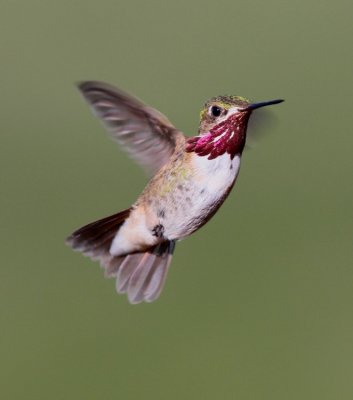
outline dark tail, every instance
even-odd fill
[[[175,246],[175,241],[165,241],[141,253],[133,253],[117,257],[111,255],[109,251],[113,239],[124,222],[130,214],[131,208],[121,212],[94,222],[87,225],[79,229],[67,238],[66,243],[74,249],[80,252],[94,260],[98,260],[105,271],[105,277],[116,277],[116,289],[118,293],[126,293],[131,304],[135,304],[143,301],[148,302],[152,302],[158,298],[164,285],[164,284]]]
[[[86,225],[72,233],[66,240],[66,243],[71,246],[74,250],[79,251],[95,260],[100,260],[108,256],[111,243],[117,232],[126,219],[130,216],[131,208],[110,216],[109,216]]]

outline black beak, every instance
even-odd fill
[[[273,100],[262,102],[255,103],[251,104],[244,108],[239,111],[252,111],[259,108],[275,104],[278,104],[284,101],[283,99],[277,99]]]

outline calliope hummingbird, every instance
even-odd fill
[[[134,204],[125,210],[86,225],[72,233],[67,239],[67,243],[74,249],[100,262],[105,271],[105,276],[116,278],[116,289],[118,293],[127,293],[129,303],[152,302],[158,298],[162,290],[177,241],[186,237],[202,227],[217,211],[229,194],[238,176],[241,158],[245,143],[248,120],[252,112],[258,108],[282,102],[280,99],[258,103],[250,103],[247,99],[237,96],[219,96],[208,100],[200,114],[200,122],[198,135],[191,137],[184,136],[164,115],[133,97],[114,87],[102,82],[87,81],[80,84],[79,89],[95,113],[102,121],[112,137],[143,167],[151,174],[152,178]]]

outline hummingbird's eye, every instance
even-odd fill
[[[211,106],[209,110],[210,115],[214,117],[217,117],[221,115],[223,111],[223,109],[219,107],[214,105],[215,106]]]

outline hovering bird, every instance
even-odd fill
[[[207,101],[200,114],[200,122],[198,135],[191,137],[184,136],[164,115],[135,98],[112,86],[102,82],[88,81],[80,84],[79,89],[95,113],[103,122],[111,136],[144,168],[151,174],[152,178],[136,201],[130,208],[84,226],[74,232],[67,239],[67,243],[74,249],[99,262],[105,271],[105,276],[116,278],[116,289],[118,293],[127,293],[129,303],[152,302],[158,298],[163,287],[177,240],[185,238],[200,228],[214,215],[230,193],[238,176],[241,158],[245,143],[248,120],[252,112],[258,108],[282,102],[281,99],[257,103],[251,103],[241,96],[218,96]]]

